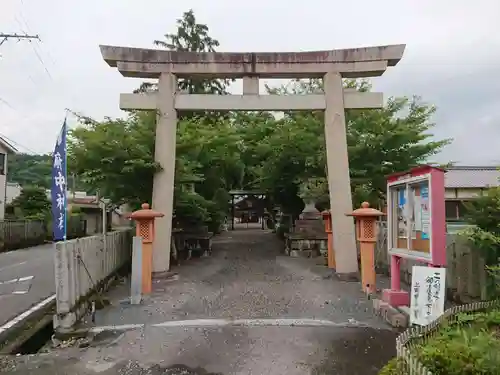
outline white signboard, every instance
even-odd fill
[[[445,293],[445,284],[446,268],[437,268],[422,266],[412,266],[412,273],[411,297],[410,314],[410,324],[427,325],[442,315],[444,311]]]

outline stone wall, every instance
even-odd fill
[[[327,252],[328,245],[327,238],[317,238],[311,239],[296,237],[292,234],[287,236],[285,244],[285,250],[287,255],[294,257],[304,257],[309,258],[322,256],[326,256]]]

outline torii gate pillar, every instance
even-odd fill
[[[353,208],[351,191],[347,143],[346,139],[345,110],[342,80],[340,73],[327,73],[324,77],[323,86],[324,86],[326,106],[324,116],[328,183],[331,208],[331,222],[333,235],[334,249],[340,249],[340,251],[336,250],[335,255],[336,272],[348,277],[358,272],[358,260],[354,226],[352,218],[345,215]]]
[[[196,53],[108,46],[100,46],[103,58],[111,67],[117,67],[121,74],[127,77],[159,78],[158,92],[135,94],[120,94],[120,109],[154,110],[159,112],[156,131],[155,160],[160,163],[163,169],[155,175],[153,191],[153,208],[164,213],[164,217],[157,220],[157,231],[153,247],[153,272],[158,274],[169,270],[175,162],[177,110],[252,111],[325,110],[325,135],[333,237],[336,261],[336,271],[341,277],[358,273],[357,256],[353,218],[345,215],[353,210],[350,183],[345,117],[345,108],[362,109],[383,107],[383,94],[370,92],[359,92],[343,89],[342,78],[381,76],[389,66],[395,66],[402,57],[406,45],[392,45],[363,48],[295,53]],[[176,77],[186,78],[201,77],[206,78],[243,78],[243,95],[190,95],[177,92]],[[272,95],[259,95],[259,78],[324,78],[324,94],[286,96]]]
[[[153,275],[157,277],[166,272],[170,269],[171,236],[172,228],[173,200],[175,173],[176,147],[177,119],[177,112],[175,108],[175,94],[177,90],[177,81],[175,76],[169,73],[165,73],[160,76],[158,86],[158,112],[155,139],[155,160],[161,164],[162,170],[156,173],[154,177],[152,200],[152,204],[155,209],[165,214],[165,217],[157,218],[155,238],[153,245]]]

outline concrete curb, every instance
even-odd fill
[[[47,312],[51,311],[55,306],[56,298],[55,294],[48,297],[24,312],[9,321],[0,327],[0,353],[9,354],[4,352],[10,352],[10,348],[15,347],[15,343],[22,341],[22,339],[27,339],[30,337],[24,337],[30,335],[23,335],[20,331],[25,329],[27,324],[31,322],[36,322],[41,320]]]
[[[105,331],[122,331],[139,330],[149,328],[181,328],[185,329],[192,328],[212,328],[231,327],[235,328],[242,327],[250,328],[255,327],[296,327],[351,328],[374,328],[372,324],[351,319],[346,321],[338,322],[327,320],[308,318],[273,318],[251,319],[218,319],[214,318],[211,319],[175,320],[152,324],[141,324],[143,323],[100,326],[90,327],[73,331],[79,336],[86,335],[98,334]],[[388,328],[375,328],[384,330]]]
[[[409,316],[403,311],[398,309],[379,299],[373,299],[373,308],[376,315],[380,316],[388,323],[393,327],[398,328],[407,328],[409,324]]]

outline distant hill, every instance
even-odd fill
[[[51,155],[46,154],[44,155],[37,155],[23,154],[8,155],[8,165],[7,174],[8,182],[18,182],[21,186],[32,185],[43,187],[49,189],[51,184]]]
[[[29,185],[42,187],[48,189],[51,187],[51,167],[52,159],[51,155],[47,154],[40,155],[36,154],[22,154],[8,155],[8,167],[7,174],[8,182],[13,182],[18,183],[22,186],[27,186]],[[69,188],[74,188],[79,191],[87,191],[87,187],[80,181],[76,177],[76,183],[74,187],[71,176],[68,176],[68,180]]]

